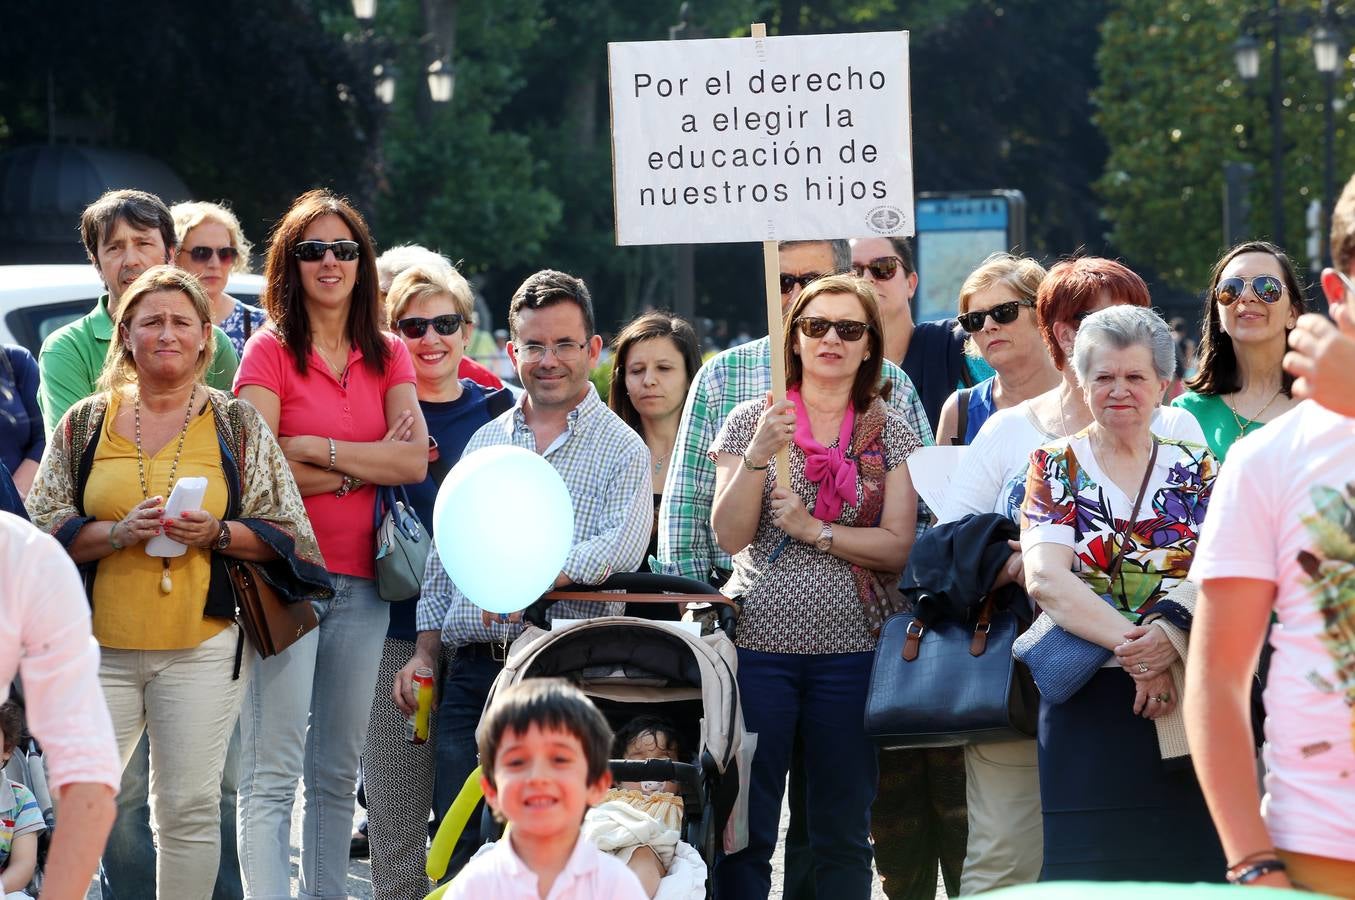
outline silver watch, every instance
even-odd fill
[[[833,537],[832,524],[824,522],[821,527],[820,533],[814,545],[817,550],[824,552],[828,552],[831,548]]]

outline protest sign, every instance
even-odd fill
[[[616,234],[618,245],[819,239],[914,234],[907,32],[618,43],[609,44]]]

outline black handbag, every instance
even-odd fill
[[[875,654],[868,688],[865,715],[865,732],[877,745],[886,749],[940,747],[1034,737],[1040,698],[1027,668],[1012,657],[1012,647],[1022,627],[1014,610],[997,610],[991,596],[985,598],[973,625],[944,620],[928,627],[909,610],[892,615],[883,625]]]

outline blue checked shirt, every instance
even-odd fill
[[[658,521],[658,558],[650,566],[657,572],[707,581],[712,567],[732,570],[731,557],[719,548],[710,525],[717,467],[707,455],[728,415],[739,403],[764,396],[771,388],[770,338],[764,337],[719,353],[701,367],[687,396],[664,489]],[[934,437],[924,407],[911,381],[903,371],[886,359],[883,368],[883,380],[893,385],[888,404],[900,411],[923,445],[933,445]],[[916,531],[920,535],[929,525],[930,513],[919,499]]]
[[[574,503],[574,544],[562,570],[574,584],[598,584],[615,571],[634,571],[642,560],[653,524],[653,510],[650,454],[642,439],[601,401],[591,384],[584,400],[568,414],[567,428],[542,455],[561,475]],[[523,630],[521,624],[484,626],[480,609],[464,596],[446,574],[434,545],[429,555],[417,611],[418,631],[440,630],[443,643],[451,646],[511,640]],[[524,419],[521,397],[513,408],[480,428],[466,446],[463,457],[485,447],[511,445],[538,452],[534,434]],[[572,619],[621,614],[624,603],[560,602],[551,608],[549,618]],[[520,543],[524,553],[532,552],[529,536]]]

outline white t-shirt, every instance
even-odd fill
[[[1032,452],[1063,437],[1046,432],[1027,401],[999,412],[989,418],[970,445],[960,469],[951,476],[940,521],[953,521],[966,515],[997,512],[1017,521],[1024,497],[1027,472]],[[1159,406],[1152,421],[1151,431],[1162,438],[1204,444],[1204,436],[1196,419],[1185,410]]]
[[[1279,619],[1270,637],[1274,651],[1265,692],[1267,793],[1262,810],[1275,846],[1291,851],[1355,861],[1355,482],[1355,423],[1308,400],[1232,446],[1215,488],[1190,575],[1192,581],[1232,577],[1269,581],[1276,585],[1275,610]]]

